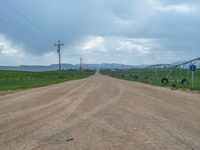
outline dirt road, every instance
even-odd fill
[[[24,91],[2,96],[0,96],[0,149],[3,150],[47,150],[123,150],[200,150],[200,95],[151,86],[142,84],[115,79],[98,74],[86,79],[68,82],[41,88]]]

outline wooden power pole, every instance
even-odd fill
[[[61,51],[60,50],[61,46],[64,46],[64,44],[60,42],[60,40],[57,41],[59,42],[54,45],[58,47],[57,51],[59,59],[59,71],[61,71]]]
[[[80,71],[83,71],[83,58],[81,56],[80,61]]]

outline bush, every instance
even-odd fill
[[[177,87],[176,83],[173,83],[172,86],[172,88],[176,88]]]

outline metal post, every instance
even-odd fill
[[[194,89],[194,71],[192,71],[192,89]]]

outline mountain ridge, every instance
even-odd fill
[[[8,70],[25,71],[49,71],[58,70],[58,64],[53,64],[49,65],[27,65],[11,66],[0,66],[0,70]],[[100,64],[83,64],[83,68],[86,69],[94,70],[99,69],[128,69],[132,68],[137,67],[137,66],[121,64],[113,63],[104,63]],[[76,70],[80,68],[80,64],[74,64],[64,63],[61,65],[63,70],[76,69]]]

